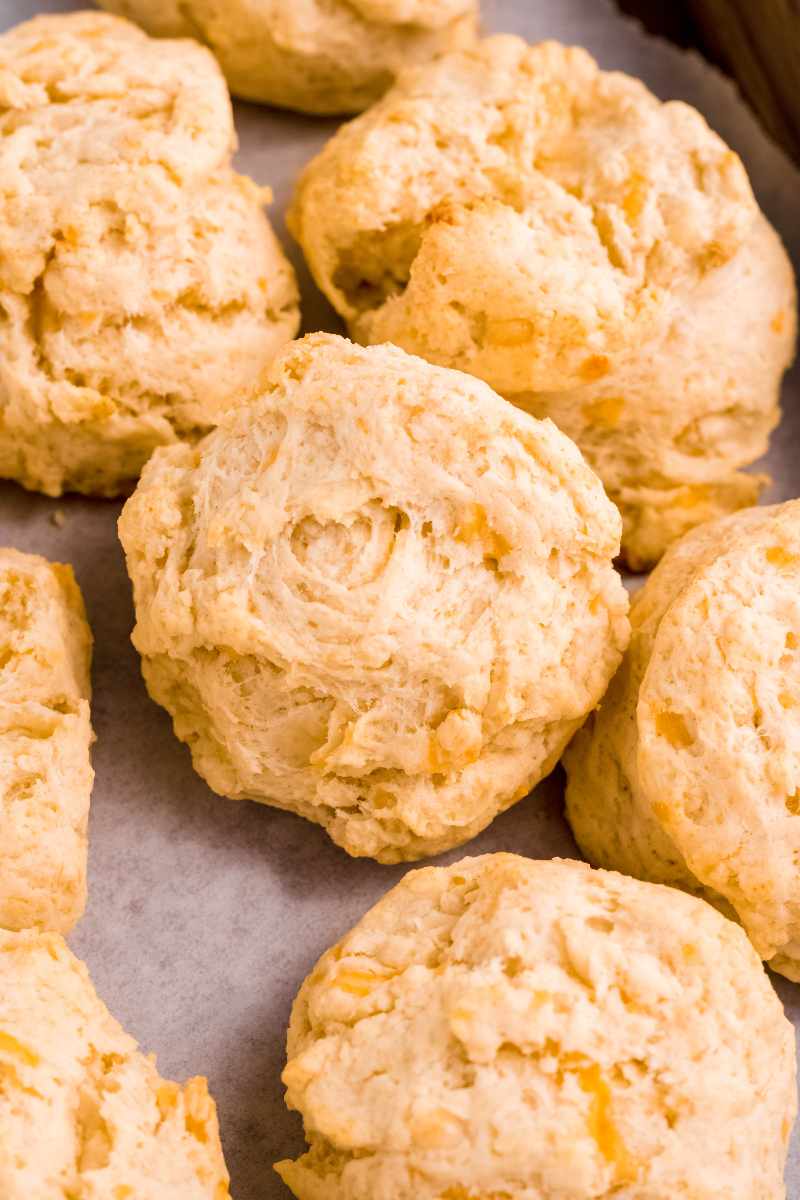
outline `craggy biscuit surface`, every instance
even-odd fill
[[[778,385],[794,347],[795,303],[791,266],[779,241],[758,212],[742,164],[693,109],[682,103],[661,104],[638,80],[601,70],[586,52],[551,43],[529,46],[515,37],[498,36],[403,75],[395,87],[367,113],[341,129],[301,175],[288,220],[318,283],[362,343],[391,341],[431,361],[475,373],[507,398],[538,415],[549,415],[577,440],[626,519],[622,550],[637,568],[653,562],[676,534],[707,517],[752,502],[760,484],[738,470],[761,454],[777,417]]]
[[[38,17],[0,36],[0,475],[55,496],[65,489],[114,495],[135,478],[155,445],[197,437],[215,424],[220,412],[253,390],[274,352],[296,332],[298,319],[294,276],[262,211],[263,192],[229,167],[235,136],[224,80],[209,52],[190,41],[156,41],[119,18],[88,12]]]
[[[702,526],[674,545],[633,603],[631,648],[601,705],[573,743],[565,760],[568,771],[568,815],[579,843],[590,860],[637,876],[696,890],[740,920],[760,954],[776,971],[800,979],[800,814],[800,500],[777,506],[751,509]]]
[[[611,562],[618,548],[620,518],[574,446],[552,425],[521,413],[471,376],[436,368],[389,345],[367,349],[321,333],[295,343],[275,361],[262,397],[229,417],[200,446],[168,448],[155,454],[119,522],[138,613],[134,637],[150,692],[172,715],[177,735],[190,744],[196,768],[218,793],[270,802],[320,823],[349,853],[393,861],[431,854],[469,839],[552,769],[570,736],[601,697],[628,641],[627,597]]]
[[[463,1200],[493,1196],[509,1200],[721,1200],[781,1200],[783,1168],[795,1108],[794,1035],[765,973],[741,929],[697,898],[569,861],[536,862],[505,853],[410,873],[317,963],[295,1000],[288,1037],[287,1103],[302,1114],[310,1151],[276,1166],[299,1200]]]
[[[673,314],[666,334],[633,350],[609,375],[569,390],[509,397],[539,417],[549,416],[578,444],[623,515],[623,550],[630,567],[638,571],[656,563],[670,544],[694,526],[755,503],[768,477],[739,470],[767,452],[769,435],[781,416],[778,403],[782,376],[794,353],[796,327],[793,271],[779,238],[764,217],[759,216],[745,245],[728,264],[708,273]]]
[[[206,44],[216,54],[233,93],[240,97],[313,113],[347,113],[363,110],[384,92],[403,66],[425,61],[444,51],[468,45],[475,40],[478,0],[303,0],[181,0],[99,0],[102,7],[140,22],[149,33],[165,36],[191,36]]]
[[[10,549],[0,549],[0,927],[18,930],[33,926],[67,933],[83,912],[86,896],[87,824],[93,776],[89,753],[92,736],[89,712],[91,640],[82,598],[70,567]]]
[[[222,1156],[215,1107],[203,1078],[190,1079],[183,1087],[159,1077],[154,1058],[143,1055],[97,997],[87,971],[57,934],[0,932],[0,1192],[5,1200],[228,1200],[228,1176]]]

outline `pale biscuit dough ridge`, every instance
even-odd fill
[[[191,41],[157,41],[121,19],[88,12],[35,18],[0,36],[0,447],[0,475],[55,496],[67,489],[113,496],[128,487],[155,446],[201,435],[216,423],[219,413],[253,392],[270,358],[298,329],[297,293],[293,273],[261,208],[267,193],[229,167],[235,142],[230,103],[221,73],[209,52]]]
[[[536,862],[504,853],[409,873],[314,967],[293,1005],[284,1075],[288,1105],[302,1114],[310,1151],[276,1167],[299,1200],[476,1200],[480,1196],[527,1200],[602,1200],[616,1195],[631,1200],[782,1200],[786,1147],[796,1108],[794,1032],[744,932],[703,902],[677,891],[563,860]]]
[[[10,549],[0,549],[0,927],[18,930],[32,926],[67,933],[82,914],[86,900],[87,824],[93,778],[89,750],[93,738],[89,710],[91,638],[80,591],[70,567]]]
[[[167,0],[100,0],[101,7],[139,22],[150,34],[174,37],[194,37],[209,47],[217,57],[234,94],[247,99],[318,114],[352,113],[365,109],[386,90],[403,67],[426,61],[443,52],[472,44],[476,37],[478,0],[306,0],[302,5],[290,0]]]
[[[567,809],[577,840],[592,862],[698,892],[740,920],[759,953],[774,969],[794,979],[800,979],[800,887],[797,874],[800,839],[800,500],[776,506],[750,509],[700,527],[673,545],[632,605],[633,636],[622,666],[600,707],[575,740],[564,760],[568,770]]]
[[[216,1111],[204,1078],[194,1078],[182,1086],[159,1077],[153,1056],[143,1055],[97,997],[86,968],[57,934],[0,932],[0,1195],[12,1200],[229,1200],[228,1177],[220,1145]]]
[[[669,328],[661,339],[641,347],[607,376],[562,392],[509,397],[539,417],[549,416],[578,444],[623,516],[623,551],[630,568],[643,571],[657,562],[671,543],[697,525],[755,503],[769,477],[740,470],[767,452],[769,436],[781,417],[778,402],[782,377],[794,354],[796,327],[793,269],[781,241],[766,219],[759,215],[746,243],[729,263],[707,274],[672,318]]]
[[[532,46],[510,36],[496,36],[404,75],[372,110],[341,128],[300,177],[288,221],[323,292],[347,321],[352,335],[366,344],[388,340],[439,364],[473,372],[507,398],[540,416],[549,415],[581,446],[624,516],[623,552],[635,568],[651,565],[675,536],[704,519],[754,501],[763,481],[739,472],[761,454],[777,418],[779,381],[794,352],[795,285],[786,252],[758,211],[741,161],[687,104],[659,102],[639,80],[601,70],[585,51],[548,43]]]
[[[619,546],[620,518],[574,446],[549,422],[539,422],[507,404],[475,378],[432,366],[389,345],[364,349],[320,333],[296,342],[275,360],[263,396],[229,416],[199,447],[171,447],[154,455],[119,522],[138,613],[134,637],[151,695],[171,713],[177,735],[189,743],[196,769],[219,794],[268,802],[318,822],[349,852],[390,862],[438,852],[472,837],[553,768],[567,741],[604,692],[627,641],[627,597],[611,562]]]

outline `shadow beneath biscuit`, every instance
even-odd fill
[[[306,1149],[300,1116],[286,1109],[280,1077],[285,1063],[284,1039],[294,991],[284,997],[271,999],[250,1015],[250,1020],[235,1028],[229,1025],[227,1045],[222,1047],[227,1065],[226,1077],[217,1087],[222,1139],[231,1176],[231,1193],[238,1200],[284,1200],[290,1193],[273,1169],[273,1164],[283,1158],[296,1158]]]

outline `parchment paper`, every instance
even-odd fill
[[[71,940],[75,951],[88,961],[97,989],[115,1015],[146,1049],[156,1051],[163,1074],[176,1078],[207,1073],[218,1107],[235,1200],[286,1200],[288,1193],[270,1168],[274,1160],[302,1150],[300,1120],[283,1107],[281,1080],[284,1034],[294,993],[316,958],[407,870],[351,860],[314,825],[263,806],[215,797],[192,769],[188,752],[173,736],[167,716],[148,699],[129,640],[132,617],[129,586],[116,536],[117,504],[70,497],[55,502],[0,483],[0,542],[73,563],[85,596],[95,637],[93,721],[97,735],[90,847],[90,898],[86,915]],[[485,29],[517,32],[532,40],[550,37],[585,45],[603,65],[640,75],[662,98],[682,98],[695,105],[742,156],[762,205],[800,266],[800,176],[766,138],[730,83],[697,57],[645,36],[638,26],[620,17],[608,0],[484,0]],[[336,123],[238,104],[239,167],[275,191],[272,219],[285,240],[282,214],[298,169],[332,133]],[[561,814],[561,780],[558,773],[463,850],[440,859],[501,849],[542,857],[577,853]],[[800,372],[795,370],[784,391],[785,416],[765,465],[775,479],[769,502],[800,494]],[[294,245],[288,245],[303,287],[304,329],[342,327],[311,284]],[[0,29],[37,13],[86,7],[61,0],[0,0]],[[800,1136],[796,1130],[787,1176],[789,1200],[800,1200]],[[800,988],[776,978],[776,985],[795,1023],[800,1022]],[[60,528],[51,519],[59,508],[66,519]]]

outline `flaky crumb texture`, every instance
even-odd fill
[[[91,639],[82,598],[70,567],[10,549],[0,549],[0,927],[17,930],[32,926],[67,933],[83,912],[86,896],[87,824],[93,776],[89,754],[92,735],[89,712]]]
[[[404,66],[424,62],[445,51],[470,44],[475,40],[478,0],[306,0],[301,4],[287,0],[145,0],[100,0],[101,7],[140,22],[149,33],[173,37],[195,37],[215,53],[235,95],[306,112],[335,114],[361,111],[379,98]]]
[[[549,416],[581,447],[624,517],[623,552],[635,569],[651,566],[675,537],[700,522],[754,502],[765,480],[740,471],[763,454],[778,416],[779,381],[795,350],[795,295],[792,269],[783,246],[757,209],[742,163],[692,108],[680,102],[662,104],[636,78],[601,70],[587,52],[550,42],[531,46],[511,36],[496,36],[401,76],[395,87],[365,115],[341,128],[301,175],[288,219],[318,283],[360,342],[388,341],[439,364],[471,372],[535,416]]]
[[[218,793],[273,803],[320,823],[349,853],[393,861],[435,853],[474,835],[552,769],[570,736],[599,700],[628,640],[627,597],[612,562],[619,545],[620,518],[574,446],[553,427],[513,408],[472,377],[434,367],[387,345],[366,349],[321,333],[296,342],[276,360],[261,398],[233,414],[197,448],[173,447],[155,454],[119,522],[138,613],[134,637],[150,692],[172,715],[177,735],[190,744],[196,768]]]
[[[568,754],[568,814],[580,846],[593,862],[696,891],[739,918],[764,960],[791,978],[800,978],[800,520],[800,500],[746,511],[693,530],[670,550],[636,598],[632,610],[633,634],[630,649],[600,708],[577,737]]]
[[[12,1200],[229,1200],[228,1177],[221,1151],[215,1107],[203,1078],[193,1078],[183,1086],[160,1078],[153,1057],[143,1055],[97,997],[87,971],[58,935],[0,932],[0,1195]]]
[[[410,873],[319,961],[296,998],[288,1036],[287,1103],[302,1114],[310,1150],[297,1160],[278,1163],[278,1171],[299,1200],[679,1200],[781,1200],[787,1142],[795,1112],[794,1035],[760,963],[741,930],[703,902],[679,892],[565,861],[536,862],[505,853]]]
[[[95,12],[40,16],[0,36],[0,475],[55,496],[68,489],[109,496],[128,489],[155,446],[200,436],[215,424],[220,412],[252,392],[274,352],[297,331],[298,317],[295,278],[262,211],[265,193],[230,168],[234,137],[230,103],[223,79],[210,53],[191,41],[155,41],[126,21]]]

